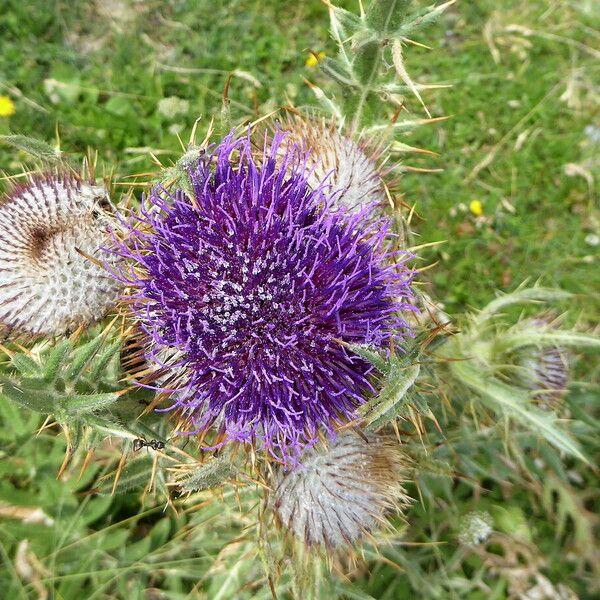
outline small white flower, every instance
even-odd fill
[[[486,511],[475,511],[467,514],[461,521],[458,539],[461,544],[473,546],[486,542],[493,530],[493,517]]]
[[[189,109],[189,101],[175,96],[163,98],[157,104],[158,112],[169,119],[172,119],[181,114],[184,115],[188,113]]]
[[[353,432],[343,432],[327,447],[315,448],[305,451],[300,465],[292,470],[279,472],[274,493],[275,510],[283,526],[310,546],[317,545],[336,547],[344,543],[351,543],[378,527],[387,511],[408,502],[401,484],[406,468],[406,463],[397,442],[391,438],[369,434],[364,438]]]
[[[0,204],[0,321],[7,329],[29,334],[61,335],[82,325],[87,325],[103,317],[117,303],[120,287],[104,268],[89,258],[101,261],[107,257],[100,249],[108,243],[107,231],[111,218],[103,207],[109,202],[106,189],[82,182],[71,176],[52,176],[34,179],[26,186],[16,191]]]

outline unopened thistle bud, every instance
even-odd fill
[[[109,204],[106,188],[83,182],[71,175],[50,175],[31,179],[28,184],[16,190],[0,203],[0,322],[7,330],[30,335],[60,335],[102,318],[117,302],[120,287],[97,261],[106,260],[100,250],[107,242],[107,231],[111,218],[105,209]]]
[[[535,400],[541,407],[551,409],[557,407],[567,391],[569,376],[569,357],[566,349],[553,345],[546,345],[542,347],[534,346],[525,347],[521,350],[517,358],[517,362],[520,368],[520,379],[523,386],[532,392]],[[543,315],[525,321],[528,326],[543,329],[555,329],[555,324],[551,316]]]
[[[366,206],[384,203],[386,199],[384,182],[380,165],[383,148],[359,137],[356,141],[333,124],[327,122],[323,119],[295,117],[283,125],[284,130],[289,132],[292,140],[303,146],[309,152],[307,168],[310,172],[308,183],[314,190],[325,181],[332,193],[336,193],[335,206],[357,213]]]
[[[345,543],[352,543],[378,527],[387,511],[407,504],[408,500],[401,485],[407,468],[407,462],[394,438],[371,434],[364,437],[349,431],[341,434],[326,447],[314,448],[305,451],[298,466],[288,471],[283,470],[279,473],[274,494],[274,506],[279,519],[285,528],[310,546],[324,545],[332,549]]]

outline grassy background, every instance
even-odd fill
[[[405,173],[401,186],[406,202],[415,203],[421,219],[414,224],[423,241],[448,240],[424,257],[441,263],[427,274],[432,294],[454,312],[488,302],[496,290],[511,290],[528,277],[578,293],[573,311],[587,324],[596,324],[600,310],[597,237],[600,233],[598,194],[598,126],[600,16],[592,0],[555,1],[463,0],[419,39],[433,49],[412,48],[407,54],[410,73],[421,82],[449,82],[454,89],[429,92],[425,98],[433,116],[450,115],[451,120],[422,128],[399,139],[437,151],[440,158],[412,160],[414,166],[445,169],[432,175]],[[58,128],[63,149],[78,156],[89,146],[98,149],[102,164],[114,166],[117,177],[148,170],[152,151],[166,163],[180,154],[177,132],[185,139],[198,115],[201,129],[220,111],[220,95],[228,72],[236,68],[243,73],[233,78],[230,94],[235,119],[254,118],[280,106],[313,104],[312,94],[302,78],[308,78],[336,93],[318,71],[305,65],[308,48],[333,54],[336,49],[328,39],[326,9],[319,0],[125,1],[1,0],[0,5],[0,93],[13,97],[17,114],[0,120],[0,132],[17,132],[52,141]],[[146,502],[142,514],[138,497],[91,497],[82,492],[94,476],[111,464],[116,451],[108,446],[82,479],[55,480],[65,442],[51,430],[31,439],[40,421],[4,406],[0,415],[0,507],[39,507],[52,522],[29,524],[13,514],[0,521],[0,560],[5,563],[0,585],[11,585],[11,598],[35,597],[41,581],[55,585],[56,598],[234,598],[235,583],[226,573],[206,571],[212,557],[248,523],[238,517],[238,529],[218,525],[222,516],[212,507],[191,516],[162,514],[162,507]],[[559,581],[564,574],[551,525],[541,522],[538,541],[548,558],[548,571]],[[166,117],[159,108],[160,99],[175,96],[190,104],[186,113]],[[0,146],[0,169],[17,174],[22,157]],[[398,573],[395,597],[411,597],[405,574]],[[494,596],[457,593],[457,597],[506,597],[501,576]],[[16,555],[19,540],[30,540],[28,559]],[[477,218],[468,210],[472,200],[481,200],[484,214]],[[415,102],[408,101],[414,116],[423,116]],[[23,575],[23,560],[32,568],[29,577]],[[356,10],[356,2],[349,0],[339,4]]]

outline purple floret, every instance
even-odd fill
[[[349,214],[331,209],[331,193],[326,186],[312,191],[307,184],[306,156],[279,132],[258,152],[247,138],[236,140],[230,135],[189,170],[194,196],[157,188],[144,201],[139,215],[129,221],[129,238],[120,244],[119,254],[133,262],[130,272],[120,274],[132,287],[132,305],[142,329],[152,341],[147,358],[171,372],[179,384],[174,392],[166,376],[163,388],[171,390],[172,408],[181,408],[195,433],[213,426],[228,440],[255,441],[285,459],[314,441],[319,430],[331,433],[334,425],[356,418],[356,409],[372,389],[369,377],[372,367],[340,342],[385,347],[410,332],[400,313],[410,309],[412,271],[404,264],[409,254],[388,252],[388,222],[374,217],[372,213]]]

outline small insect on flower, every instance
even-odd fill
[[[317,118],[302,118],[297,116],[287,120],[282,126],[284,130],[289,132],[292,140],[305,148],[309,152],[307,163],[309,185],[316,190],[325,181],[331,192],[338,192],[334,197],[334,208],[341,207],[354,213],[374,204],[385,204],[386,198],[381,161],[384,148],[380,145],[371,143],[364,139],[355,140],[346,134],[333,124]]]
[[[15,106],[11,98],[4,95],[0,95],[0,117],[9,117],[15,114],[16,111]]]
[[[214,425],[221,440],[244,442],[259,440],[265,448],[279,456],[296,454],[322,430],[332,431],[335,424],[355,418],[355,411],[372,389],[371,366],[347,347],[358,342],[382,348],[410,332],[402,313],[414,309],[410,303],[412,272],[407,266],[408,254],[388,251],[386,220],[364,220],[364,211],[351,216],[330,210],[331,198],[325,189],[308,187],[307,157],[294,145],[286,145],[284,133],[277,133],[272,141],[265,140],[263,152],[254,150],[249,138],[235,140],[231,135],[190,167],[192,197],[179,190],[170,193],[157,187],[144,202],[140,214],[129,221],[130,235],[119,243],[117,252],[126,260],[120,277],[132,290],[131,304],[141,331],[151,342],[146,348],[147,360],[158,367],[157,385],[172,396],[172,409],[179,409],[191,432],[204,432]]]
[[[151,448],[156,451],[156,450],[160,450],[165,448],[165,443],[161,441],[157,440],[152,440],[148,441],[144,439],[140,438],[133,439],[133,452],[139,452],[142,448],[146,447]]]
[[[276,513],[283,527],[305,542],[309,546],[323,545],[332,548],[348,543],[352,543],[383,524],[386,512],[400,508],[408,502],[401,483],[406,476],[408,463],[394,438],[372,434],[365,437],[351,431],[342,432],[328,446],[311,448],[305,451],[298,465],[290,471],[280,470],[276,481],[273,500]]]
[[[0,202],[0,323],[9,330],[26,334],[61,335],[82,325],[88,325],[103,317],[117,302],[120,286],[98,262],[101,247],[108,242],[108,227],[112,220],[105,207],[110,205],[105,187],[88,184],[71,175],[51,175],[35,176],[25,185],[15,190]]]

